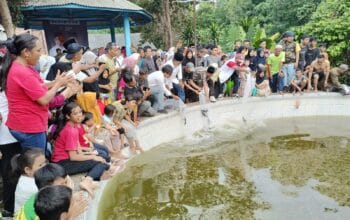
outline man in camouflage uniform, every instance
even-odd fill
[[[282,43],[281,41],[285,55],[285,61],[282,70],[285,76],[284,79],[284,88],[287,89],[290,85],[292,80],[295,76],[295,72],[297,67],[298,67],[299,59],[300,48],[299,44],[294,41],[294,33],[292,32],[286,32],[285,35],[285,39]]]

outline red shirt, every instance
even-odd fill
[[[81,123],[77,128],[79,133],[79,142],[81,147],[89,147],[89,143],[85,140],[84,136],[86,132],[85,131],[84,127]]]
[[[54,150],[52,156],[52,161],[54,162],[58,162],[60,161],[69,159],[69,151],[75,151],[78,149],[79,141],[79,133],[78,128],[77,128],[73,126],[69,123],[66,124],[66,125],[59,134],[59,135],[55,141],[54,146]]]
[[[105,105],[99,98],[97,101],[97,104],[102,114],[104,113]]]
[[[37,100],[45,95],[48,90],[43,81],[40,77],[38,72],[32,68],[22,65],[14,60],[10,68],[7,79],[7,87],[6,94],[8,99],[9,109],[9,113],[6,125],[11,129],[26,133],[35,133],[44,132],[47,130],[48,120],[48,106],[43,106],[36,102]]]

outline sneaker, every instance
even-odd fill
[[[223,94],[219,94],[218,99],[223,99],[224,95]]]
[[[158,110],[158,113],[165,114],[169,113],[168,112],[168,111],[164,109],[162,110]]]
[[[210,96],[210,102],[216,102],[216,100],[214,96]]]
[[[1,213],[2,217],[5,218],[12,218],[13,216],[14,215],[10,212],[6,210],[2,210]]]

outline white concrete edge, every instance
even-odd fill
[[[293,96],[292,94],[280,95],[274,95],[266,97],[229,98],[213,103],[206,104],[211,122],[212,126],[218,128],[222,125],[230,123],[235,123],[238,129],[242,123],[247,121],[254,123],[258,121],[276,118],[284,118],[314,116],[350,116],[350,96],[343,96],[337,93],[327,93],[319,92]],[[201,114],[201,105],[187,106],[184,112],[186,123],[184,123],[183,117],[176,111],[146,119],[140,125],[138,129],[138,137],[142,146],[145,150],[149,150],[163,143],[169,142],[193,133],[202,129],[205,123]],[[89,220],[96,220],[98,216],[99,202],[103,195],[103,191],[109,181],[102,181],[94,199],[90,203],[89,208],[85,216]]]

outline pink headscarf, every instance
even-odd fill
[[[123,61],[123,68],[127,67],[128,68],[134,69],[135,67],[138,63],[140,56],[140,54],[138,53],[134,53],[128,57],[126,57]]]

